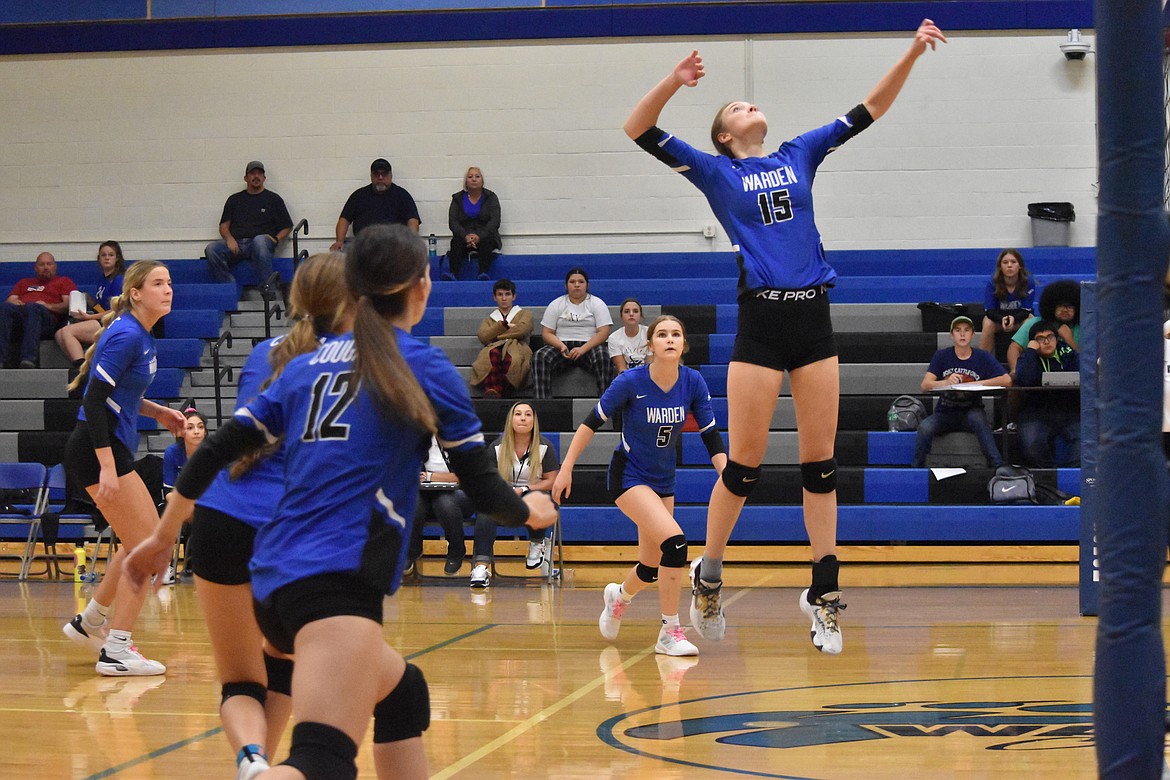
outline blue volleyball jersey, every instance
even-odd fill
[[[680,365],[678,381],[667,391],[663,391],[650,377],[649,366],[643,365],[624,372],[617,377],[603,395],[596,406],[597,415],[604,420],[621,414],[622,426],[621,440],[615,451],[624,451],[627,459],[622,478],[624,489],[636,485],[647,485],[659,493],[673,493],[676,474],[676,447],[689,411],[694,414],[701,433],[715,425],[708,387],[700,372]]]
[[[105,403],[116,418],[113,434],[133,453],[138,449],[137,420],[141,403],[157,371],[157,356],[154,338],[131,313],[124,313],[113,320],[98,340],[90,366],[86,387],[96,381],[105,382],[115,388]],[[78,419],[86,420],[84,405],[78,410]]]
[[[98,279],[95,289],[94,299],[103,309],[108,311],[111,307],[110,304],[111,298],[122,294],[123,274],[118,274],[112,277],[106,277],[99,272]]]
[[[238,479],[232,480],[227,469],[222,470],[209,488],[197,501],[198,505],[221,512],[245,523],[255,529],[271,519],[284,492],[284,448],[282,447],[257,463]],[[268,359],[272,348],[285,337],[281,336],[260,343],[252,350],[239,375],[236,411],[259,396],[261,386],[273,372]]]
[[[741,265],[740,294],[763,288],[797,289],[835,283],[838,275],[827,262],[814,218],[812,185],[819,164],[854,131],[850,119],[843,116],[824,126],[801,135],[781,145],[778,150],[765,157],[738,159],[702,152],[667,132],[661,136],[655,156],[700,189],[739,255]]]
[[[272,521],[259,527],[251,564],[253,593],[261,601],[282,585],[323,573],[351,573],[392,593],[398,586],[407,551],[410,527],[418,497],[418,477],[430,443],[430,434],[383,415],[364,388],[354,388],[354,341],[350,333],[290,362],[276,382],[235,414],[237,420],[261,429],[272,440],[284,434],[285,464],[284,492]],[[425,345],[402,330],[396,332],[399,349],[433,406],[437,417],[439,444],[449,451],[460,451],[484,442],[465,382],[441,350]]]

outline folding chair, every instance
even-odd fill
[[[503,574],[498,570],[495,556],[491,563],[491,573],[493,580],[499,579],[517,581],[526,581],[543,580],[550,584],[554,584],[562,579],[564,570],[563,539],[559,511],[556,521],[548,530],[551,535],[553,551],[553,561],[546,571],[542,570],[535,574],[523,574],[519,575]]]
[[[9,500],[8,506],[0,507],[0,524],[13,524],[28,525],[27,541],[21,559],[21,564],[18,579],[23,580],[27,579],[31,565],[41,518],[47,501],[46,478],[46,470],[44,464],[34,463],[2,463],[0,467],[0,490],[9,491],[18,491],[26,495],[15,501]]]
[[[47,478],[47,499],[46,516],[51,513],[57,515],[57,524],[72,525],[80,525],[87,528],[96,524],[93,514],[87,511],[78,511],[76,498],[71,501],[67,491],[66,471],[61,463],[49,468]],[[59,578],[61,573],[56,546],[58,534],[45,527],[45,517],[41,520],[47,560],[47,573],[52,573]],[[83,532],[83,537],[80,542],[84,547],[88,533]]]

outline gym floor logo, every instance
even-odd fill
[[[831,746],[836,776],[856,776],[878,761],[884,770],[913,773],[916,768],[929,774],[932,767],[963,766],[990,773],[1019,766],[1022,751],[1028,751],[1030,766],[1042,772],[1093,758],[1075,749],[1094,747],[1088,684],[1082,701],[1069,700],[1081,678],[1028,678],[924,680],[760,691],[671,703],[613,717],[598,728],[598,736],[616,748],[673,763],[754,776],[788,778],[826,777],[825,749]],[[884,694],[912,694],[897,700],[874,701],[851,697],[861,689],[877,687]],[[922,764],[927,755],[939,763]],[[1015,698],[1012,694],[1029,694],[1029,698]]]

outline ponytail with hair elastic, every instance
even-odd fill
[[[357,355],[354,361],[354,368],[365,387],[380,409],[433,435],[437,432],[437,422],[434,410],[398,347],[395,328],[378,309],[393,309],[397,299],[379,296],[380,301],[366,295],[358,299],[354,328],[354,341]]]

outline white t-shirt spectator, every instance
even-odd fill
[[[554,331],[559,339],[564,342],[587,342],[594,336],[598,327],[613,325],[608,307],[603,300],[590,294],[579,304],[570,303],[568,295],[563,295],[550,303],[546,309],[540,324]]]
[[[623,326],[610,334],[607,341],[610,358],[621,354],[624,358],[629,369],[645,363],[649,355],[649,348],[647,342],[648,325],[639,325],[638,334],[633,337],[627,336]]]

